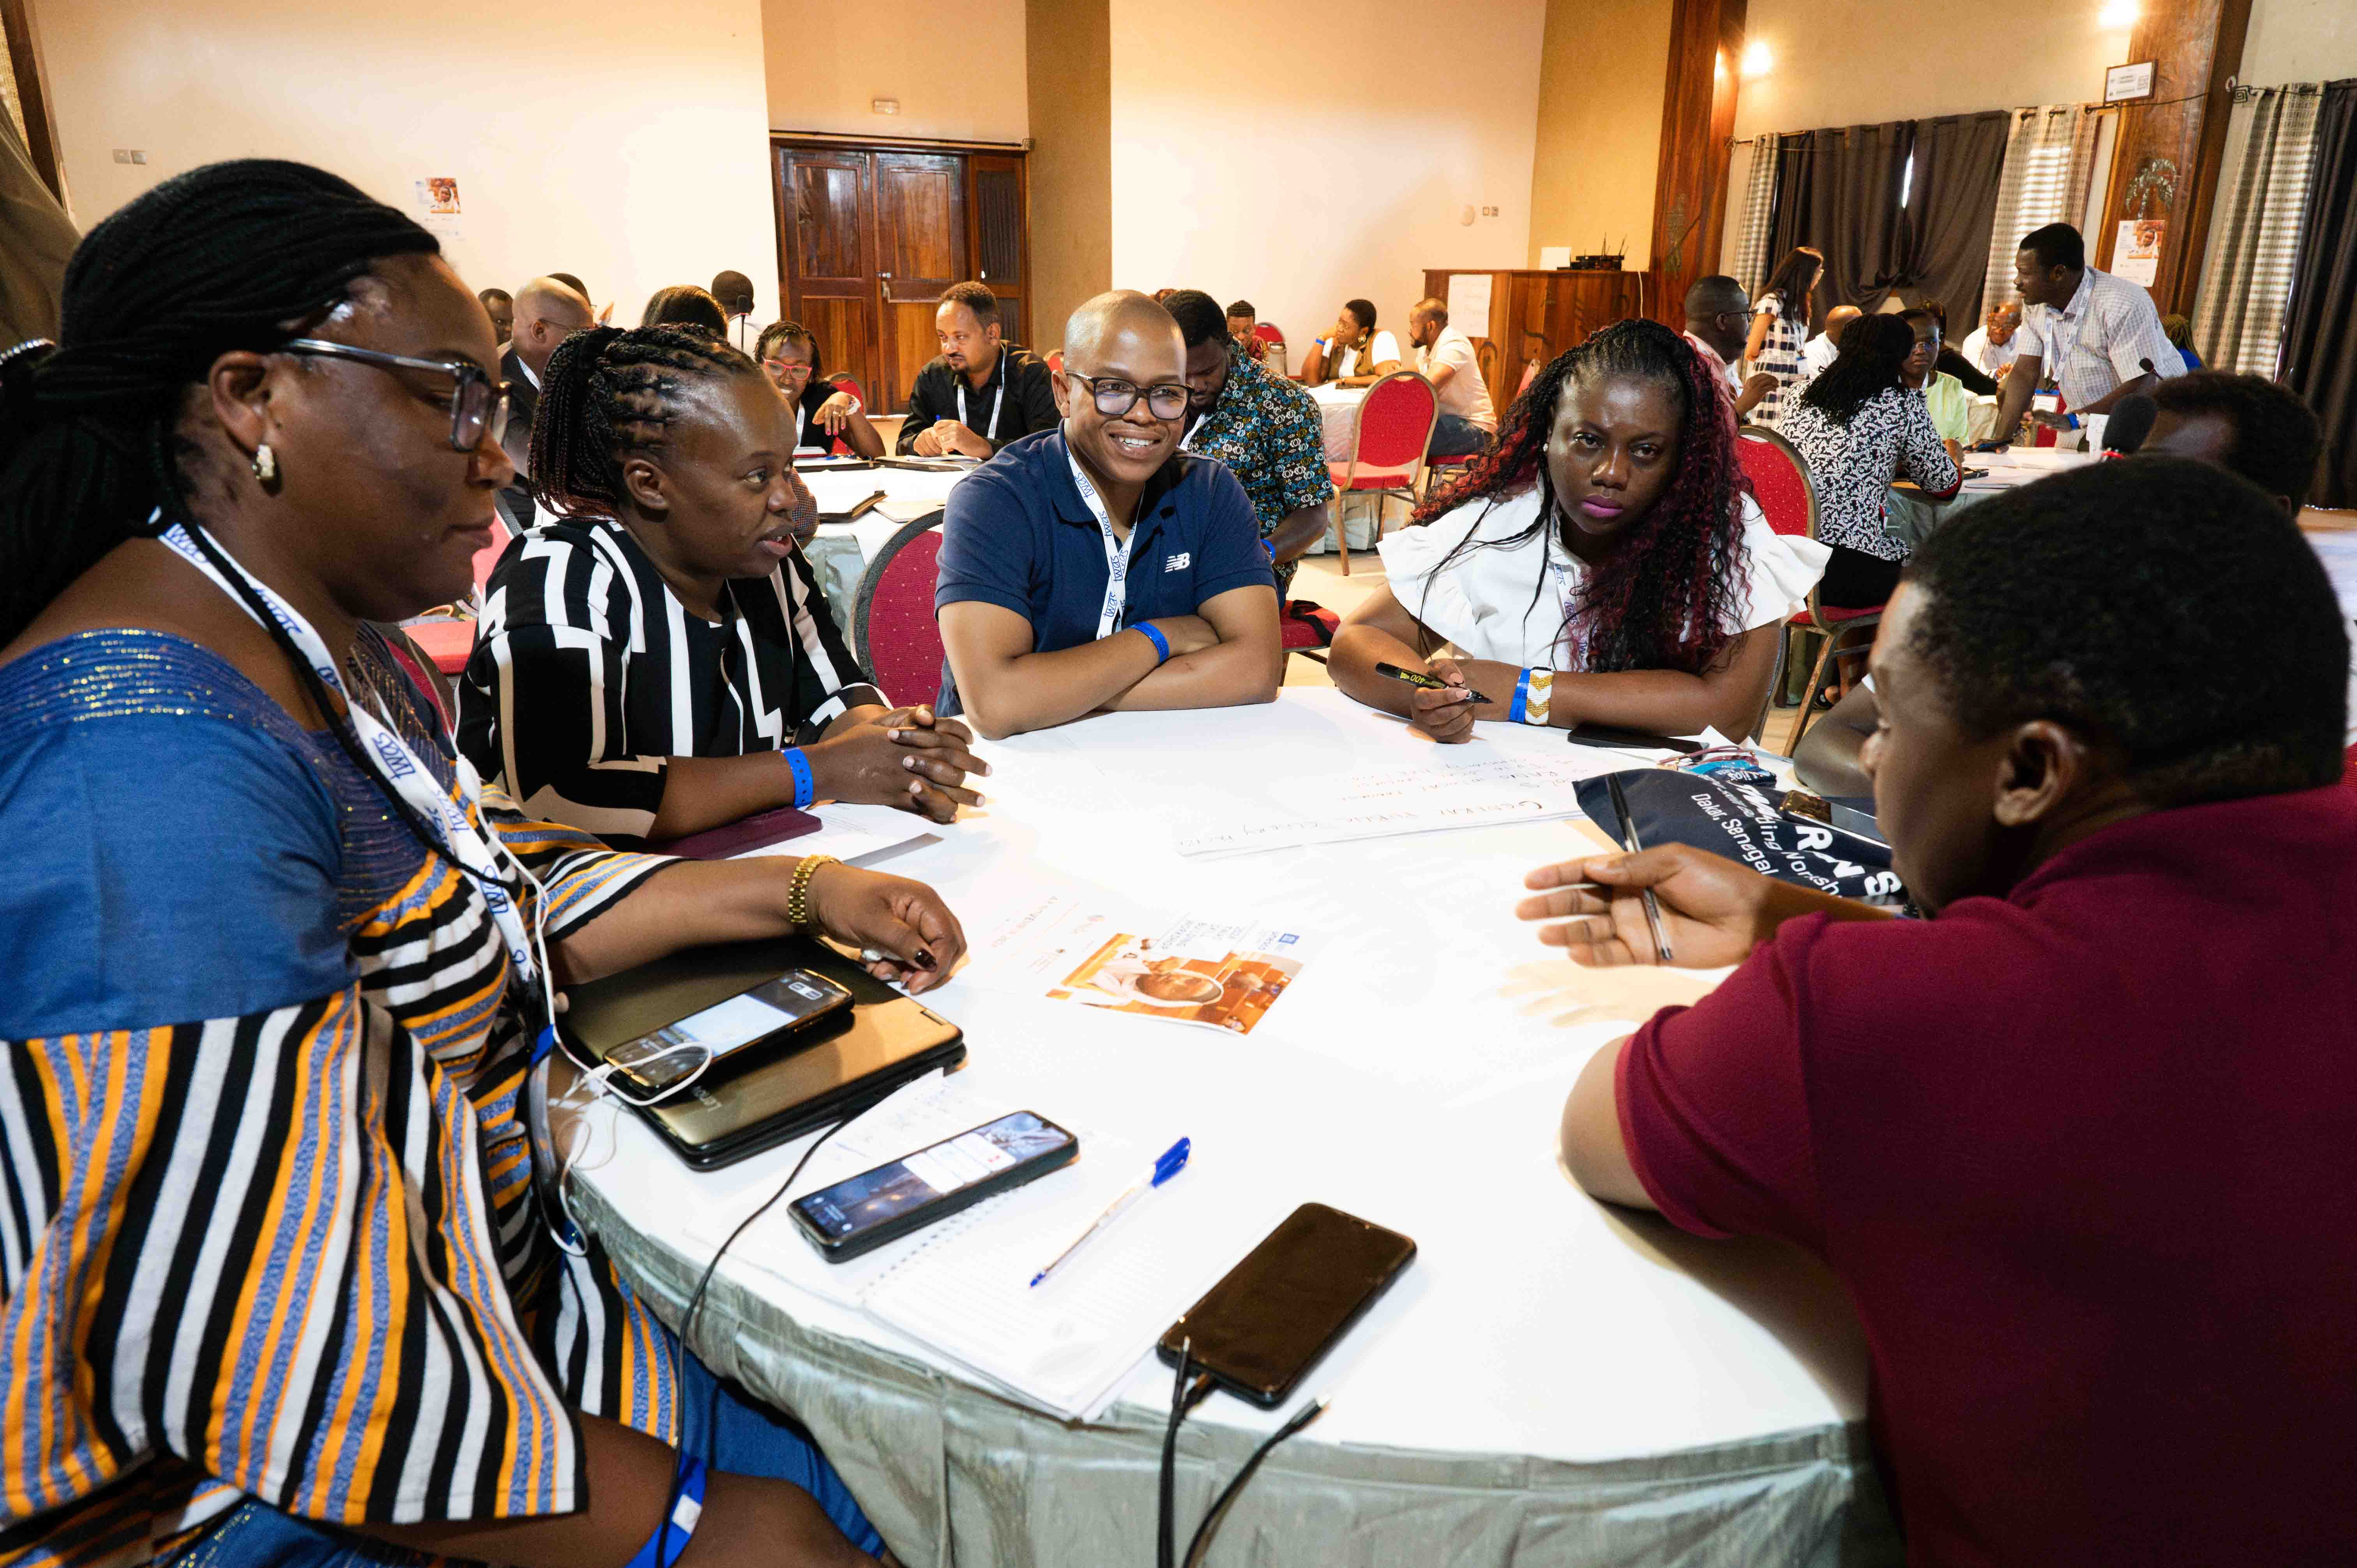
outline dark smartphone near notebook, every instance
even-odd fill
[[[865,1109],[903,1084],[936,1068],[955,1068],[966,1056],[961,1030],[821,941],[798,936],[692,949],[571,989],[559,1026],[570,1053],[584,1062],[598,1062],[670,1026],[797,971],[847,993],[850,1005],[838,1005],[733,1053],[661,1103],[633,1109],[692,1168],[717,1169]]]
[[[850,993],[834,982],[805,970],[794,970],[605,1053],[605,1061],[630,1079],[643,1093],[660,1092],[688,1078],[698,1060],[719,1064],[741,1051],[779,1049],[794,1033],[852,1005]]]
[[[1617,749],[1667,750],[1684,755],[1689,755],[1705,749],[1701,742],[1598,724],[1582,723],[1566,731],[1569,743]]]
[[[1320,1203],[1302,1204],[1166,1332],[1157,1348],[1163,1361],[1176,1367],[1184,1343],[1191,1359],[1223,1388],[1265,1409],[1283,1405],[1307,1374],[1394,1283],[1416,1253],[1413,1240]]]
[[[1029,1112],[1018,1112],[795,1199],[790,1209],[803,1235],[829,1262],[844,1262],[1073,1162],[1080,1149],[1071,1133]]]

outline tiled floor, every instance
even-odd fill
[[[1305,557],[1292,588],[1295,599],[1308,598],[1345,617],[1386,580],[1379,558],[1367,552],[1353,552],[1351,575],[1343,575],[1339,556],[1331,553]],[[1769,750],[1787,754],[1799,720],[1798,708],[1770,708],[1762,741]],[[1325,667],[1297,654],[1287,659],[1286,684],[1296,686],[1332,685]]]

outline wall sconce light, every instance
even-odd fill
[[[1755,39],[1746,45],[1742,58],[1740,70],[1743,78],[1751,79],[1765,75],[1772,69],[1773,61],[1772,54],[1765,41]]]
[[[2133,26],[2139,16],[2139,6],[2135,0],[2106,0],[2099,13],[2099,25],[2105,29],[2125,29]]]

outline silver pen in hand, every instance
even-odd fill
[[[1613,806],[1620,819],[1623,849],[1630,854],[1640,853],[1642,847],[1624,789],[1618,774],[1607,774],[1607,779]],[[1660,962],[1666,964],[1674,962],[1672,949],[1665,935],[1655,894],[1650,886],[1640,890],[1649,929]]]

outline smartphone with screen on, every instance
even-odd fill
[[[791,970],[772,980],[613,1049],[604,1058],[648,1093],[657,1093],[692,1076],[706,1062],[714,1063],[753,1046],[780,1039],[851,1005],[851,993],[837,983],[806,970]]]
[[[799,1198],[790,1208],[802,1234],[832,1262],[843,1262],[1071,1163],[1078,1155],[1078,1141],[1070,1132],[1028,1111],[1011,1114]]]
[[[1265,1409],[1283,1405],[1305,1376],[1399,1277],[1416,1252],[1412,1239],[1321,1204],[1303,1204],[1165,1333],[1157,1348],[1164,1362],[1176,1366],[1184,1342],[1192,1360],[1212,1375],[1219,1385]]]

